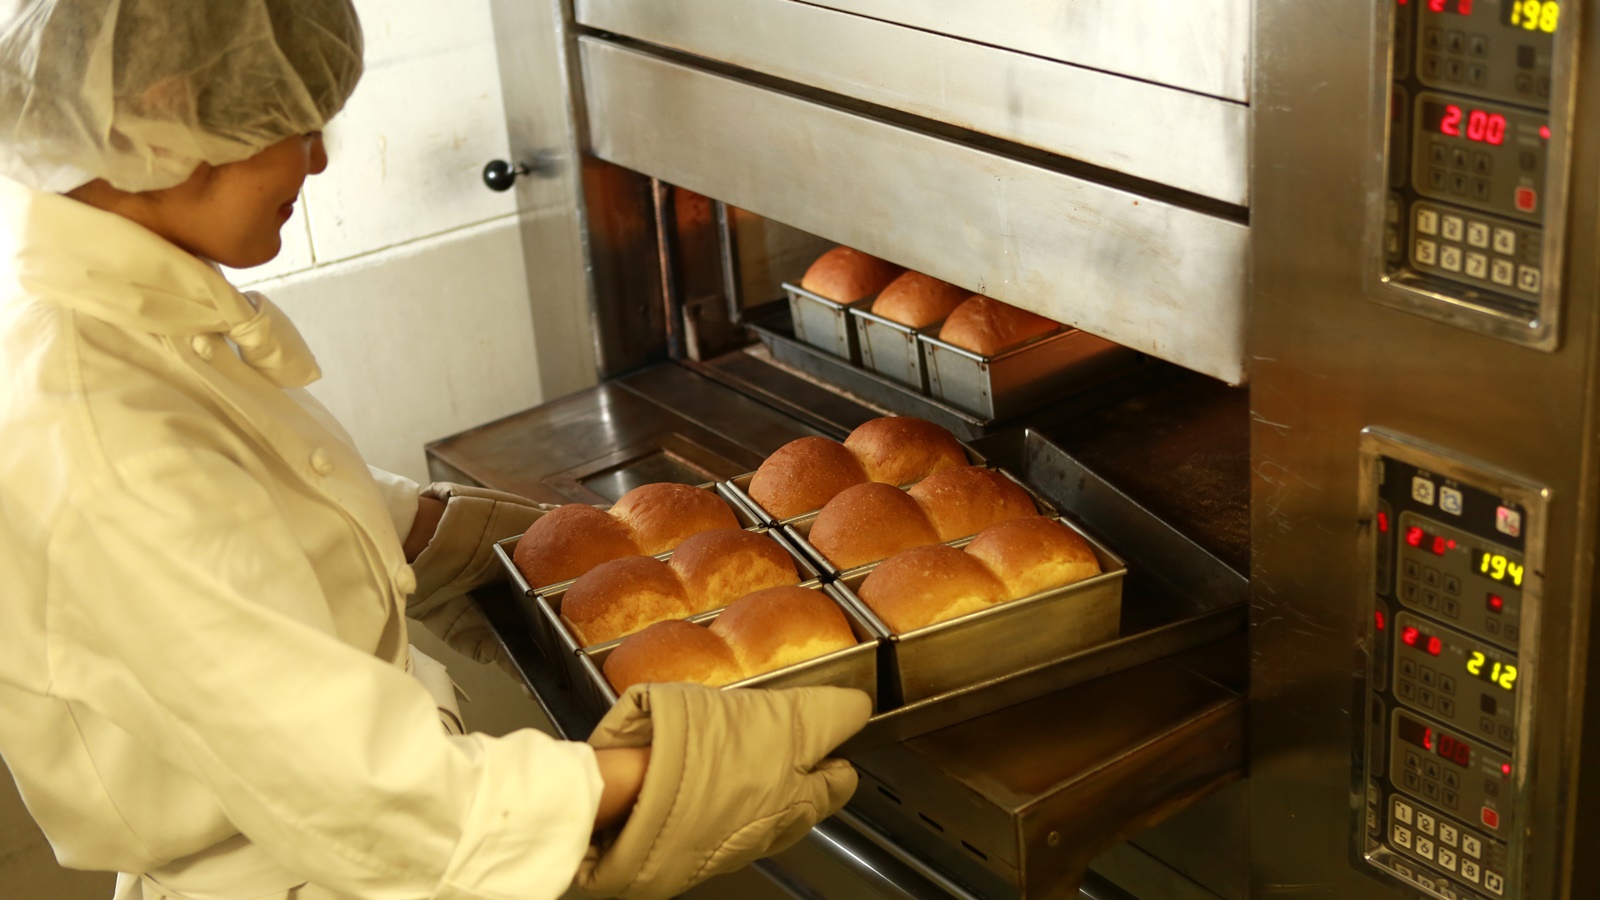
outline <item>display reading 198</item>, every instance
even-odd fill
[[[1532,32],[1554,33],[1560,24],[1561,4],[1556,0],[1503,0],[1503,22],[1509,26]]]
[[[1508,583],[1519,588],[1523,584],[1524,566],[1499,553],[1474,549],[1472,553],[1472,565],[1475,572],[1498,582]]]

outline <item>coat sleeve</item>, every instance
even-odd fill
[[[419,684],[401,671],[337,639],[318,576],[265,488],[236,462],[220,452],[165,447],[124,463],[85,486],[51,538],[49,604],[52,691],[88,705],[209,786],[232,823],[285,867],[318,885],[372,900],[555,898],[565,890],[587,846],[601,786],[591,749],[526,730],[500,738],[443,735],[433,703]]]
[[[392,520],[397,534],[404,540],[409,533],[418,511],[421,486],[409,478],[369,465],[369,470]]]

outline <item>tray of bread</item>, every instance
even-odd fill
[[[831,499],[848,488],[871,482],[906,487],[944,469],[985,465],[983,455],[956,439],[947,429],[919,418],[896,416],[870,420],[855,429],[842,443],[823,437],[805,437],[784,445],[764,460],[756,471],[738,477],[725,484],[729,495],[739,500],[758,521],[777,528],[819,510]]]
[[[842,245],[831,250],[813,262],[798,285],[783,283],[783,288],[788,297],[795,338],[858,366],[862,361],[856,331],[850,317],[850,309],[868,302],[905,270],[901,267]]]

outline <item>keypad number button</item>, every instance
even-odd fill
[[[1460,873],[1463,878],[1474,884],[1478,883],[1480,879],[1480,868],[1477,863],[1470,860],[1462,859],[1460,867]]]
[[[1396,799],[1394,809],[1394,814],[1396,821],[1408,825],[1413,824],[1414,808],[1409,804],[1402,800]]]
[[[1516,266],[1508,260],[1496,259],[1491,263],[1491,280],[1495,283],[1509,288],[1515,283],[1516,273]]]
[[[1425,235],[1434,236],[1438,234],[1439,224],[1439,216],[1437,212],[1427,209],[1418,209],[1416,217],[1416,230],[1420,233]]]
[[[1432,840],[1420,836],[1415,838],[1415,851],[1420,855],[1426,859],[1433,859],[1434,855],[1434,845]]]
[[[1446,241],[1461,242],[1465,235],[1465,222],[1461,217],[1453,215],[1444,215],[1442,219],[1441,235]]]
[[[1459,842],[1459,831],[1452,825],[1446,823],[1439,826],[1439,840],[1445,845],[1452,847],[1458,846]]]
[[[1487,280],[1489,272],[1489,258],[1482,253],[1467,253],[1466,258],[1465,269],[1467,276],[1480,280]]]
[[[1491,240],[1491,229],[1487,224],[1480,222],[1470,222],[1467,227],[1467,242],[1472,246],[1480,248],[1489,248]]]
[[[1504,883],[1503,877],[1493,871],[1486,871],[1484,874],[1483,883],[1486,888],[1496,895],[1503,895]]]
[[[1392,841],[1395,846],[1410,850],[1412,846],[1412,831],[1399,825],[1394,825],[1392,831]]]
[[[1446,246],[1441,249],[1439,256],[1439,265],[1448,272],[1461,272],[1463,268],[1463,254],[1461,248],[1457,246]],[[1526,266],[1523,271],[1531,271]]]
[[[1539,293],[1542,279],[1541,271],[1537,268],[1529,266],[1519,266],[1517,285],[1519,290],[1529,293]],[[1444,253],[1448,254],[1453,248],[1446,248]]]
[[[1479,839],[1469,834],[1462,837],[1462,850],[1465,855],[1477,859],[1481,858],[1481,843]]]
[[[1493,247],[1496,253],[1510,256],[1516,252],[1517,244],[1517,237],[1516,232],[1508,228],[1495,228],[1493,234]]]
[[[1433,241],[1419,238],[1416,242],[1414,249],[1414,257],[1417,264],[1424,266],[1433,266],[1437,264],[1438,252],[1438,245]]]
[[[1438,851],[1437,857],[1437,861],[1441,867],[1451,871],[1455,871],[1457,864],[1457,855],[1452,851],[1441,847]]]

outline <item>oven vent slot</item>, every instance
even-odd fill
[[[877,790],[891,801],[897,805],[903,805],[903,801],[898,796],[882,786],[878,786]]]
[[[962,846],[980,859],[986,861],[987,861],[989,856],[964,840],[960,842]]]
[[[923,820],[927,824],[937,831],[942,833],[945,829],[942,825],[927,815],[922,813],[918,813],[919,818]]]

